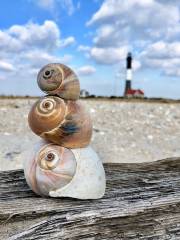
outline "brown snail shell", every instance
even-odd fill
[[[44,139],[62,146],[69,148],[81,148],[86,146],[89,144],[92,134],[92,124],[91,119],[89,114],[84,107],[79,101],[67,101],[60,98],[56,96],[46,96],[37,101],[32,107],[29,113],[28,117],[29,125],[33,132],[38,135]]]
[[[80,92],[80,84],[78,78],[72,69],[71,69],[65,65],[57,63],[53,63],[45,66],[39,71],[37,78],[37,83],[41,90],[48,94],[55,95],[57,95],[62,98],[68,100],[76,100],[79,98]]]

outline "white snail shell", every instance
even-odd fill
[[[79,98],[80,92],[80,84],[77,76],[72,69],[71,69],[67,66],[63,64],[57,63],[53,63],[45,66],[39,71],[37,78],[37,82],[40,89],[48,94],[55,95],[57,95],[62,98],[68,100],[76,100]]]
[[[106,186],[104,169],[100,160],[95,152],[90,147],[78,149],[69,149],[53,144],[46,143],[42,143],[38,145],[33,153],[28,153],[23,156],[27,159],[24,159],[24,171],[26,180],[31,189],[35,192],[40,195],[44,195],[54,197],[68,197],[82,199],[96,199],[100,198],[104,195]]]
[[[29,113],[28,118],[29,126],[33,132],[41,137],[46,140],[68,148],[81,148],[87,146],[90,142],[92,134],[92,122],[89,113],[79,101],[66,101],[58,97],[54,96],[48,96],[42,98],[36,102],[32,107]]]

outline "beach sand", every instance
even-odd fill
[[[121,163],[148,162],[170,157],[180,156],[180,149],[179,145],[180,139],[180,103],[161,103],[139,102],[128,102],[117,100],[104,100],[86,99],[81,101],[86,105],[90,112],[93,120],[93,135],[91,145],[97,152],[103,162],[116,162]],[[37,99],[20,99],[0,99],[0,170],[4,170],[22,168],[23,156],[23,152],[27,150],[31,151],[35,143],[39,141],[39,137],[32,133],[28,125],[27,119],[28,113],[33,103]]]

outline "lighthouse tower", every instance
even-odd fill
[[[132,57],[131,53],[128,53],[126,60],[126,79],[125,84],[124,97],[131,98],[144,98],[144,92],[140,89],[133,89],[132,86]]]
[[[132,56],[130,52],[129,52],[126,59],[126,75],[125,90],[124,95],[126,95],[129,90],[131,90],[132,73]]]

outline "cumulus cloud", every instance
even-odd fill
[[[104,0],[100,7],[92,16],[87,23],[88,27],[96,27],[96,32],[93,41],[93,45],[89,51],[89,56],[97,62],[101,64],[122,64],[122,58],[124,58],[128,51],[135,52],[138,48],[138,59],[134,61],[134,69],[137,70],[142,67],[154,68],[155,67],[161,69],[164,74],[179,76],[179,67],[178,60],[180,63],[180,44],[178,40],[180,37],[180,5],[179,1],[161,0]]]
[[[16,52],[37,49],[35,48],[51,51],[58,48],[59,47],[65,47],[70,45],[74,43],[75,41],[74,37],[71,36],[65,39],[61,39],[61,33],[58,27],[55,22],[51,21],[45,21],[42,25],[31,22],[28,23],[24,25],[14,25],[8,29],[6,30],[0,30],[0,47],[1,53],[6,52]]]
[[[3,36],[9,38],[9,41],[7,41],[8,46],[7,46],[9,50],[9,48],[11,43],[15,42],[15,46],[11,47],[14,48],[18,46],[18,51],[21,50],[36,48],[40,48],[53,49],[59,46],[60,42],[60,32],[56,24],[52,21],[46,21],[41,25],[30,22],[28,24],[24,25],[14,25],[7,30],[8,31],[0,32],[5,35]],[[1,47],[3,47],[2,45],[1,43]]]
[[[58,27],[55,22],[51,21],[46,21],[41,25],[30,22],[25,25],[14,25],[8,29],[4,31],[0,30],[0,55],[4,54],[8,51],[13,53],[17,52],[22,51],[32,50],[37,48],[49,51],[53,51],[53,50],[58,48],[59,47],[66,47],[69,45],[73,44],[75,41],[74,37],[71,36],[65,39],[61,39],[61,33]]]
[[[180,76],[180,42],[173,42],[171,43],[162,41],[158,41],[148,46],[141,54],[141,58],[145,66],[147,67],[159,69],[164,74],[172,76]]]
[[[4,30],[0,30],[0,73],[4,78],[8,79],[12,79],[12,81],[18,80],[19,82],[22,78],[24,80],[34,78],[40,68],[44,65],[50,62],[59,62],[67,64],[72,60],[72,56],[67,54],[66,55],[58,56],[56,54],[57,51],[70,45],[74,43],[75,41],[74,37],[70,36],[64,39],[61,37],[61,33],[58,27],[55,22],[51,21],[46,21],[42,24],[38,24],[30,22],[24,25],[13,25],[8,29]]]
[[[121,60],[125,58],[127,51],[127,47],[126,46],[119,48],[115,48],[111,47],[109,48],[105,48],[93,47],[90,51],[90,55],[94,60],[95,58],[96,62],[106,64],[112,64],[116,63]]]
[[[101,7],[92,17],[88,22],[87,25],[98,24],[111,24],[112,27],[119,28],[118,32],[121,32],[122,28],[129,27],[132,33],[140,34],[139,31],[145,35],[154,34],[156,38],[157,32],[161,31],[161,32],[178,22],[180,18],[179,14],[179,10],[177,6],[171,5],[167,6],[166,4],[162,4],[154,0],[145,0],[147,1],[141,0],[105,0]],[[143,32],[142,27],[145,27]]]
[[[11,63],[4,61],[1,60],[0,63],[0,70],[3,71],[10,72],[15,70],[15,69]]]
[[[169,58],[180,57],[180,42],[171,42],[171,43],[163,41],[159,41],[150,45],[142,52],[142,56],[154,57],[159,58]]]
[[[77,73],[80,75],[86,76],[91,75],[96,72],[96,70],[93,66],[87,65],[85,66],[83,66],[78,69],[77,68]]]

